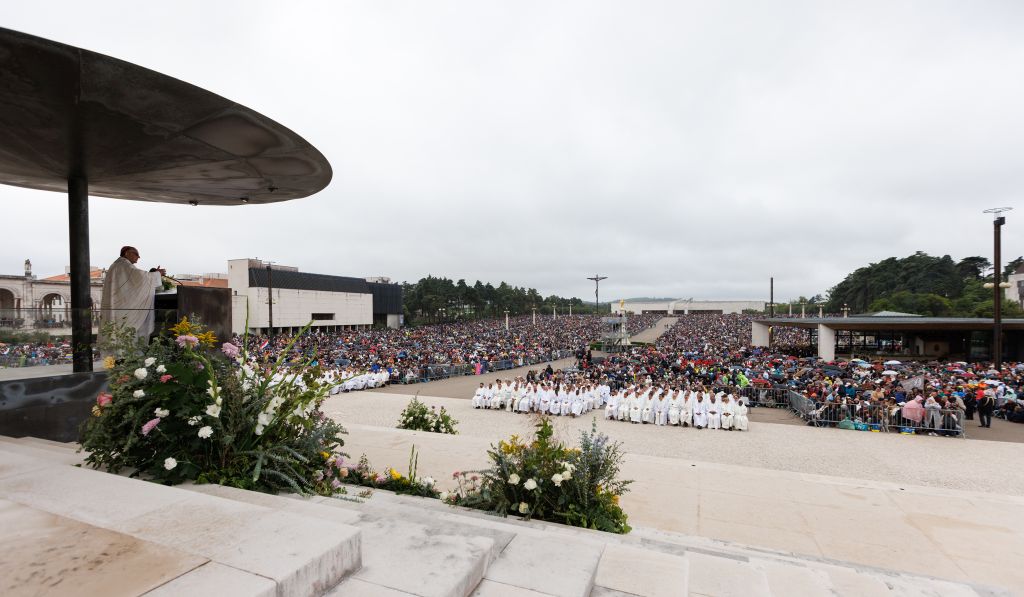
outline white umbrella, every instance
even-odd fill
[[[984,383],[988,385],[1001,385],[1002,382],[1001,382],[997,380],[993,380],[989,379],[991,380],[986,380],[982,383]]]
[[[851,362],[858,363],[867,363],[867,361],[857,358],[855,358],[851,360]]]
[[[858,366],[864,368],[870,368],[871,366],[870,364],[865,362],[860,362],[862,363],[858,363]]]
[[[896,360],[889,360],[891,361],[887,361],[883,364],[888,366],[891,365],[899,365],[903,364],[900,361]]]
[[[898,375],[898,372],[893,370],[887,370],[882,372],[882,375],[885,376],[889,375],[894,376]]]

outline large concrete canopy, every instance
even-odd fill
[[[122,60],[7,29],[0,29],[0,183],[67,193],[69,177],[78,176],[88,180],[90,195],[124,199],[206,205],[233,205],[274,202],[304,197],[322,190],[331,181],[332,169],[324,156],[301,137],[285,127],[245,107],[199,87]]]
[[[112,57],[0,27],[0,183],[36,189],[68,193],[72,331],[74,372],[92,371],[91,304],[89,293],[89,254],[88,195],[114,198],[199,205],[241,205],[275,202],[309,196],[325,188],[333,175],[327,159],[304,139],[278,123],[239,104],[188,83]]]

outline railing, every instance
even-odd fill
[[[906,434],[922,434],[960,437],[965,439],[964,412],[959,409],[924,409],[917,411],[921,417],[910,418],[903,415],[903,407],[867,403],[857,404],[827,403],[820,405],[796,392],[790,392],[791,408],[803,419],[813,426]]]
[[[410,376],[405,372],[399,371],[397,382],[405,384],[422,383],[454,377],[476,375],[478,370],[476,364],[427,364],[418,366],[419,371]],[[486,367],[481,367],[480,374],[512,369],[550,362],[574,356],[574,352],[567,350],[558,350],[548,353],[513,359],[503,359],[487,362]],[[392,372],[392,380],[396,382],[396,375]]]

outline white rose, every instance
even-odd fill
[[[142,380],[146,379],[148,375],[148,370],[144,368],[139,368],[134,371],[134,375],[137,379]]]
[[[516,474],[514,473],[508,476],[508,483],[512,485],[517,485],[520,481],[520,477]]]
[[[197,425],[201,420],[201,416],[193,416],[188,419],[188,425],[193,426]]]
[[[551,479],[555,486],[558,487],[560,486],[563,480],[563,478],[561,474],[554,474]]]
[[[155,357],[150,357],[145,359],[144,364],[147,368],[153,365],[156,361]]]
[[[164,468],[168,470],[174,469],[177,465],[177,460],[171,457],[164,460]]]
[[[561,477],[563,481],[571,479],[571,474],[569,470],[566,470],[561,473]]]
[[[423,484],[427,487],[432,487],[435,483],[434,479],[430,477],[427,477],[423,480]]]
[[[154,411],[154,415],[159,418],[163,418],[169,416],[170,412],[168,409],[166,409],[156,408]]]
[[[521,514],[525,514],[528,512],[529,508],[528,504],[525,502],[520,502],[518,509]]]
[[[140,389],[133,392],[133,397],[136,398],[141,398],[146,396],[145,392],[141,389]]]
[[[440,493],[439,498],[439,499],[443,501],[447,501],[450,495],[449,492],[445,491]]]
[[[533,490],[537,488],[537,484],[534,479],[530,478],[524,484],[524,489],[529,490]]]
[[[207,415],[214,417],[218,417],[221,411],[221,407],[215,404],[207,405],[206,411]]]
[[[212,427],[208,426],[203,426],[198,432],[198,437],[205,439],[210,437],[213,433]]]
[[[162,374],[166,372],[166,367],[162,364],[157,366],[156,371],[158,374]]]

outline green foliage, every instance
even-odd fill
[[[110,394],[100,394],[92,416],[82,427],[82,449],[89,453],[86,463],[115,472],[125,468],[135,469],[135,473],[170,485],[190,480],[262,491],[331,494],[339,487],[343,427],[320,412],[320,406],[330,387],[320,382],[321,373],[316,367],[302,366],[285,369],[280,361],[261,372],[250,368],[243,353],[237,360],[214,348],[214,336],[186,319],[174,327],[177,338],[162,335],[147,345],[136,342],[133,331],[107,328],[104,335],[110,339],[103,352],[118,354],[119,359],[109,358]]]
[[[488,452],[492,465],[490,469],[480,472],[456,472],[454,476],[460,488],[451,494],[442,494],[442,498],[449,503],[492,511],[503,516],[510,514],[615,533],[628,533],[627,514],[619,507],[619,497],[626,492],[631,482],[618,479],[622,454],[620,445],[597,431],[596,421],[589,432],[582,432],[578,448],[569,448],[554,438],[551,423],[545,416],[537,422],[534,440],[527,443],[514,435],[507,441],[501,441]]]
[[[515,287],[503,282],[496,287],[491,284],[478,281],[471,286],[461,279],[456,282],[446,278],[429,276],[414,283],[403,283],[403,300],[406,318],[408,322],[424,323],[471,318],[492,317],[503,317],[506,310],[513,316],[531,314],[534,307],[541,313],[550,313],[553,306],[560,314],[568,313],[570,305],[574,314],[595,313],[594,304],[575,297],[569,298],[554,296],[543,297],[534,288]],[[606,302],[600,311],[607,312],[608,307]]]
[[[935,257],[919,252],[903,259],[891,258],[857,269],[832,289],[825,310],[836,314],[847,304],[853,313],[889,310],[938,317],[993,317],[993,292],[983,288],[983,284],[992,280],[992,263],[984,257],[972,256],[955,263],[950,256]],[[1020,311],[1018,306],[1004,301],[1004,317],[1015,317]],[[1019,258],[1013,262],[1022,263],[1024,259]]]
[[[411,430],[450,434],[457,434],[457,421],[442,406],[439,411],[433,407],[428,407],[414,397],[408,404],[401,414],[397,428]]]

